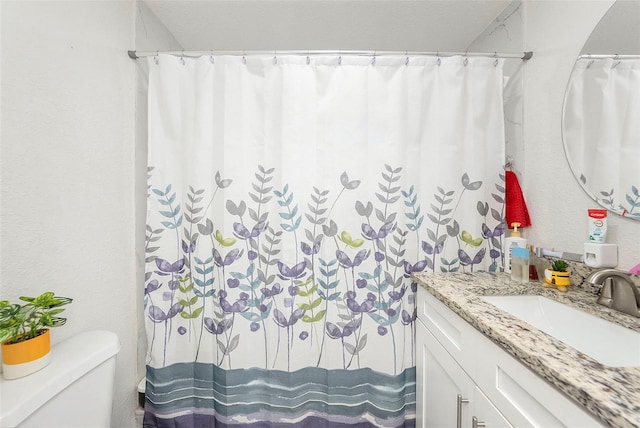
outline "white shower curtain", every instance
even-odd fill
[[[580,58],[576,63],[569,84],[565,101],[563,121],[563,133],[567,155],[573,170],[585,186],[601,204],[624,215],[640,218],[640,119],[640,59],[624,59],[610,58],[602,59]]]
[[[414,271],[454,271],[497,270],[501,265],[504,183],[504,149],[502,61],[495,58],[301,55],[204,56],[196,59],[162,55],[149,59],[149,183],[145,296],[148,343],[148,378],[145,426],[231,426],[413,426],[415,393],[413,335],[416,308],[409,276]]]

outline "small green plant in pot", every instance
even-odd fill
[[[557,259],[559,260],[554,260],[551,264],[551,269],[552,271],[561,272],[566,272],[568,268],[568,264],[565,260]]]
[[[60,307],[72,302],[71,298],[57,296],[52,292],[46,292],[36,297],[20,297],[21,301],[26,303],[11,303],[6,300],[0,301],[0,343],[2,343],[2,360],[3,374],[6,379],[13,379],[25,376],[43,368],[50,362],[50,341],[49,328],[60,326],[66,324],[66,318],[57,316],[66,309]]]
[[[566,261],[559,259],[552,261],[550,268],[545,269],[545,283],[549,286],[554,286],[560,291],[566,291],[566,287],[570,285],[570,273],[568,270],[569,265]]]

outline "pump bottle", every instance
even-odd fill
[[[517,247],[526,248],[527,240],[521,236],[521,232],[517,229],[522,225],[518,222],[514,222],[510,224],[513,230],[509,237],[505,238],[504,249],[504,272],[511,273],[512,253],[512,248]]]

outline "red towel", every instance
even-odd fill
[[[520,223],[520,227],[527,227],[531,225],[531,223],[528,211],[524,197],[516,175],[513,171],[507,170],[505,173],[506,197],[505,206],[506,204],[506,224],[508,228],[512,228],[511,224],[515,222]]]

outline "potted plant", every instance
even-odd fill
[[[50,339],[49,328],[61,326],[66,323],[66,319],[58,316],[64,310],[61,306],[71,303],[71,298],[55,296],[53,292],[46,292],[36,297],[20,297],[20,300],[27,303],[11,303],[6,300],[0,301],[0,341],[2,348],[2,366],[5,379],[13,379],[25,376],[43,368],[50,362]]]
[[[568,269],[568,263],[563,260],[557,259],[552,262],[550,268],[545,269],[545,282],[548,284],[557,288],[561,291],[566,291],[566,287],[570,285],[570,272],[566,269]]]

